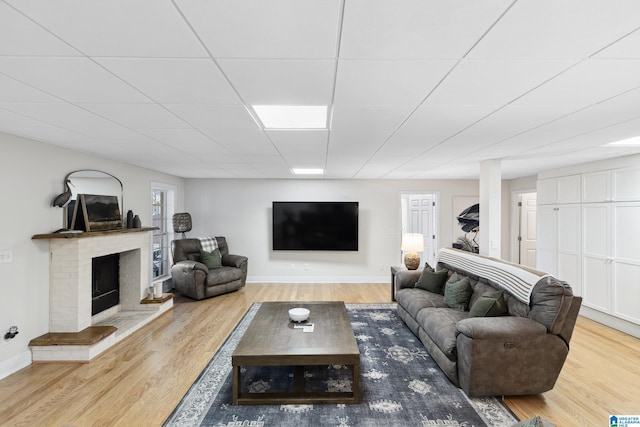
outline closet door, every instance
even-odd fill
[[[556,263],[557,255],[557,224],[556,213],[557,207],[553,205],[538,205],[537,210],[537,233],[536,268],[557,277],[557,267]]]
[[[578,296],[582,295],[581,276],[581,226],[581,204],[568,204],[566,205],[559,205],[556,212],[557,220],[557,275],[556,277],[569,283],[573,290],[574,294]]]
[[[612,259],[610,255],[610,204],[582,204],[582,224],[583,258],[582,287],[584,305],[604,312],[611,313],[611,290],[610,271]]]
[[[640,202],[632,202],[628,203],[617,203],[612,205],[613,235],[613,260],[612,264],[613,274],[613,314],[629,321],[640,324],[640,245],[638,241],[640,234]]]

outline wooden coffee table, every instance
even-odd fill
[[[359,403],[359,376],[360,354],[343,302],[263,302],[232,356],[233,379],[232,384],[233,404],[297,404],[320,403]],[[241,366],[295,366],[292,390],[287,393],[241,393]],[[305,392],[304,367],[313,365],[349,365],[353,367],[352,392]],[[296,329],[288,316],[288,310],[295,307],[308,308],[311,313],[308,321],[314,324],[314,332],[305,332],[301,329]]]

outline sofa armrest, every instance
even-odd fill
[[[174,268],[185,271],[192,270],[199,270],[205,272],[203,273],[208,273],[209,269],[206,266],[206,265],[200,262],[187,260],[189,261],[181,261],[174,264],[173,268]]]
[[[243,264],[247,264],[248,258],[244,256],[229,254],[226,255],[223,255],[222,260],[222,265],[227,266],[239,268],[242,268]]]
[[[527,318],[512,316],[500,316],[498,317],[475,317],[464,319],[458,322],[456,326],[456,330],[457,334],[462,334],[472,339],[493,339],[514,338],[521,339],[538,335],[545,335],[547,331],[546,327],[540,323]]]
[[[405,288],[413,288],[415,284],[418,280],[422,272],[421,270],[402,270],[395,273],[395,285],[397,290]]]

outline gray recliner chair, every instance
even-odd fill
[[[216,237],[218,248],[222,256],[222,267],[210,269],[200,261],[202,248],[200,239],[193,238],[174,240],[172,244],[174,264],[171,269],[172,280],[176,291],[194,299],[199,300],[234,291],[244,287],[246,281],[248,257],[230,254],[225,237]]]

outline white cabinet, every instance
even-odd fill
[[[597,172],[587,173],[582,175],[582,202],[586,203],[607,202],[611,201],[611,175],[610,171],[599,171]]]
[[[635,201],[640,201],[640,168],[626,168],[622,169],[608,170],[582,174],[582,203],[612,202]]]
[[[538,180],[538,219],[537,223],[538,257],[537,268],[568,282],[572,287],[575,294],[583,296],[583,306],[640,325],[640,167],[634,166]]]
[[[586,204],[582,206],[583,263],[582,267],[583,271],[583,292],[582,296],[584,305],[604,312],[611,313],[611,290],[610,271],[611,267],[610,246],[610,204]]]
[[[538,204],[552,204],[579,203],[581,200],[581,175],[569,175],[561,177],[544,179],[537,182]]]
[[[568,204],[564,205],[539,205],[537,215],[538,220],[537,251],[537,268],[569,283],[573,290],[575,295],[581,295],[581,212],[579,204]]]
[[[640,201],[640,168],[627,168],[623,169],[617,169],[612,171],[612,200],[616,202],[629,201]]]
[[[640,202],[622,202],[613,204],[611,217],[613,226],[612,235],[612,274],[611,279],[613,284],[612,307],[613,314],[628,321],[640,324],[640,245],[637,240],[640,235]]]
[[[583,304],[594,309],[640,324],[640,245],[636,239],[640,234],[640,202],[621,202],[617,203],[591,204],[583,205]]]

